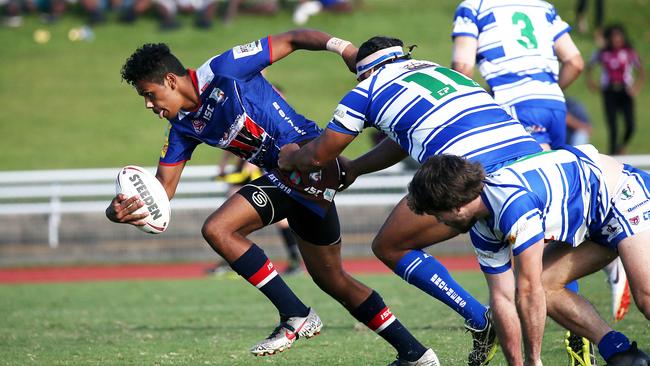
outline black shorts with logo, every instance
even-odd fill
[[[237,193],[244,197],[256,210],[266,227],[287,217],[289,225],[296,235],[307,242],[317,245],[333,245],[341,242],[339,218],[333,201],[325,216],[321,217],[289,196],[274,184],[266,175],[265,175],[245,185]]]

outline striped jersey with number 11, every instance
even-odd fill
[[[461,74],[432,62],[416,60],[399,60],[381,67],[370,77],[362,81],[341,100],[328,127],[338,132],[356,135],[367,127],[374,127],[383,132],[395,141],[417,161],[423,162],[430,156],[438,154],[451,154],[465,157],[469,160],[481,162],[486,169],[516,158],[541,151],[540,147],[519,122],[502,109],[486,91],[475,82]]]

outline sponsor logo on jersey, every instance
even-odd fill
[[[638,225],[640,221],[640,219],[638,215],[636,216],[635,216],[629,219],[630,223],[633,225]]]
[[[232,50],[234,59],[237,59],[254,55],[262,51],[263,48],[261,43],[259,40],[250,43],[236,46]]]
[[[644,205],[649,202],[650,202],[650,200],[647,199],[627,209],[627,212],[631,212],[640,207]]]
[[[634,195],[635,193],[628,184],[625,188],[623,188],[620,195],[620,199],[623,200],[627,200],[631,199]]]
[[[336,190],[330,188],[326,188],[323,194],[323,198],[329,202],[333,201],[334,197],[336,193]]]
[[[321,180],[322,172],[321,170],[318,171],[310,173],[309,178],[312,181],[317,182]]]
[[[263,207],[267,205],[268,201],[267,195],[260,191],[255,191],[251,196],[253,203],[259,207]]]
[[[302,135],[306,135],[306,132],[304,131],[294,124],[293,120],[285,113],[277,102],[273,102],[273,106],[276,110],[282,119],[290,125],[298,134]]]
[[[650,220],[650,211],[647,211],[643,213],[643,217],[644,221]]]
[[[197,134],[201,134],[203,131],[206,125],[206,121],[205,123],[204,121],[199,119],[194,119],[196,120],[192,120],[192,125],[194,130]]]
[[[228,98],[222,90],[218,88],[215,88],[211,93],[209,97],[209,99],[213,99],[214,100],[216,104],[223,104]]]

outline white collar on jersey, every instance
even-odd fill
[[[405,55],[401,46],[395,46],[393,47],[385,48],[377,51],[367,56],[361,60],[356,64],[356,74],[359,78],[361,75],[375,66],[391,58],[396,58]]]

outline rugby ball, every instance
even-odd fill
[[[134,213],[143,213],[148,211],[149,215],[143,219],[147,223],[143,226],[136,226],[141,230],[148,233],[155,234],[161,233],[165,231],[169,224],[171,216],[170,203],[167,195],[162,185],[155,176],[145,169],[141,167],[129,165],[122,168],[119,172],[116,181],[116,194],[123,194],[130,198],[136,195],[146,204]]]

